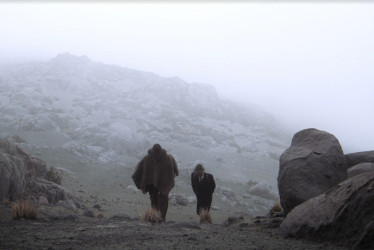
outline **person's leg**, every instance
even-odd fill
[[[204,210],[205,209],[209,212],[211,207],[212,201],[212,195],[205,198]]]
[[[164,195],[160,193],[159,194],[159,203],[158,208],[161,213],[161,218],[162,216],[163,220],[165,220],[167,211],[168,209],[168,195]]]
[[[203,200],[205,200],[201,197],[197,197],[197,201],[196,212],[199,216],[200,214],[200,210],[203,209]]]
[[[158,195],[158,190],[152,185],[148,186],[147,188],[149,192],[151,203],[151,207],[154,209],[158,209],[159,198]]]
[[[210,211],[210,209],[212,201],[212,196],[202,196],[204,197],[199,197],[198,202],[198,212],[199,210],[198,214],[200,214],[200,210],[204,209],[205,210]]]

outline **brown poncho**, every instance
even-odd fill
[[[165,150],[161,148],[155,150],[155,146],[149,150],[147,155],[138,163],[134,173],[132,176],[134,182],[138,189],[145,189],[147,192],[147,186],[152,185],[158,189],[163,195],[168,195],[171,190],[175,184],[174,177],[178,174],[178,170],[177,165],[174,158],[169,154],[167,154]]]

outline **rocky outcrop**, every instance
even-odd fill
[[[370,172],[374,172],[374,163],[370,163],[366,162],[365,163],[361,163],[352,167],[351,167],[347,170],[348,178],[352,177],[359,174]]]
[[[81,207],[82,205],[79,199],[72,194],[67,190],[61,186],[55,183],[39,178],[34,179],[29,181],[25,193],[25,195],[29,196],[33,196],[38,198],[38,200],[42,200],[44,196],[49,204],[53,204],[53,205],[57,204],[61,206],[65,207],[71,210],[75,210]]]
[[[67,190],[61,186],[45,179],[47,171],[47,167],[45,162],[28,154],[14,144],[4,139],[0,139],[0,200],[16,201],[19,199],[30,200],[40,205],[57,205],[72,210],[83,207],[81,201]]]
[[[324,192],[347,178],[346,168],[346,163],[341,145],[335,136],[329,133],[315,129],[305,129],[295,134],[292,140],[291,146],[280,156],[280,167],[278,177],[278,186],[281,204],[285,214],[289,213],[292,209],[303,202]]]
[[[307,238],[315,240],[333,241],[347,247],[362,249],[374,249],[374,172],[357,175],[340,183],[325,193],[309,200],[298,206],[291,211],[284,220],[280,227],[280,231],[283,235],[288,236]]]
[[[26,168],[21,160],[8,154],[0,153],[0,199],[1,201],[5,200],[14,201],[18,199],[22,194],[24,190],[26,183],[25,177],[26,175]]]
[[[15,145],[4,139],[0,139],[0,200],[5,200],[14,201],[18,199],[22,194],[25,188],[26,184],[27,167],[24,163],[23,158],[26,154]]]
[[[361,163],[369,162],[370,163],[374,163],[374,151],[366,151],[362,152],[358,152],[356,153],[346,154],[345,157],[349,168],[350,167],[357,165]]]

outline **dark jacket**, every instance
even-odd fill
[[[168,195],[171,190],[175,186],[174,177],[178,175],[178,168],[174,158],[163,149],[159,152],[155,153],[150,149],[147,155],[138,163],[135,171],[132,178],[138,189],[145,189],[147,192],[147,186],[152,185],[164,195]]]
[[[193,190],[197,197],[210,196],[212,195],[214,191],[216,186],[213,175],[212,175],[208,173],[204,173],[203,178],[200,182],[199,180],[199,176],[197,174],[193,173],[191,175],[191,183]]]

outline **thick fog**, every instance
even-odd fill
[[[374,5],[367,3],[321,3],[296,3],[290,2],[261,4],[257,2],[229,4],[224,2],[186,3],[159,2],[155,3],[115,2],[73,3],[48,3],[34,2],[30,4],[22,2],[0,4],[0,63],[15,63],[23,61],[48,60],[60,53],[67,52],[77,55],[85,55],[92,60],[155,73],[165,77],[176,76],[190,83],[199,82],[214,85],[220,97],[244,103],[253,103],[274,115],[294,132],[304,128],[314,127],[334,134],[340,141],[346,153],[374,149],[374,134],[372,130],[374,107],[374,69]]]

